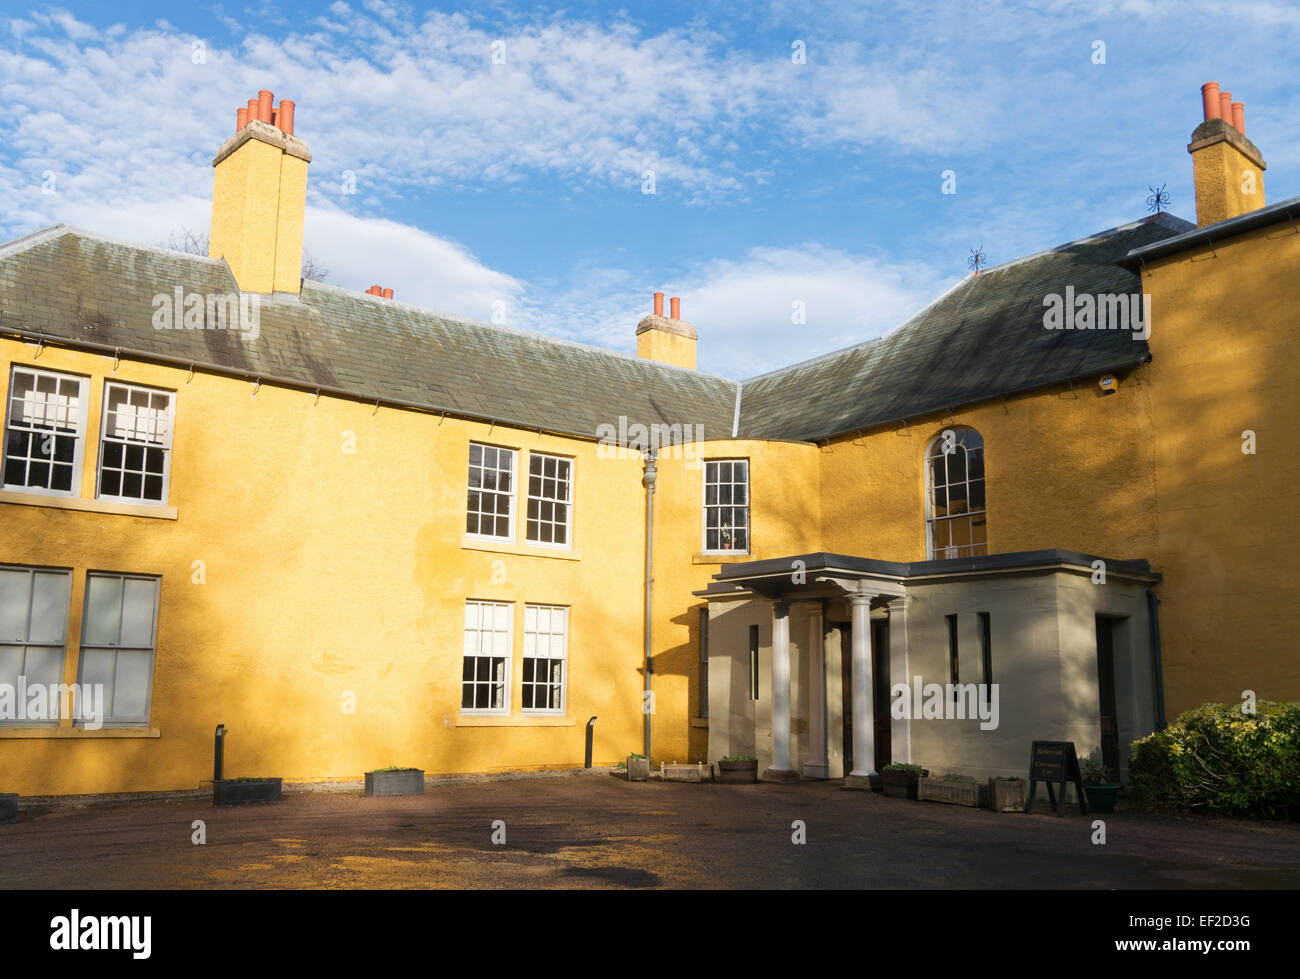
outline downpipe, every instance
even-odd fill
[[[643,483],[646,493],[645,566],[644,579],[645,588],[644,605],[644,654],[643,658],[644,688],[642,707],[644,718],[644,753],[649,765],[651,757],[652,656],[651,651],[652,633],[651,616],[652,612],[653,554],[653,521],[654,497],[657,479],[656,450],[652,448],[645,451]]]

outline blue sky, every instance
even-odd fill
[[[791,3],[568,5],[346,3],[177,6],[170,3],[36,5],[4,0],[0,19],[0,240],[59,221],[156,245],[182,226],[205,233],[210,215],[211,156],[234,129],[235,109],[263,87],[297,103],[296,129],[312,149],[306,242],[336,284],[359,289],[380,282],[408,302],[486,321],[502,309],[509,325],[633,352],[635,325],[656,289],[678,296],[700,335],[700,369],[743,378],[885,333],[965,275],[970,249],[981,245],[993,265],[1145,216],[1148,184],[1167,184],[1173,213],[1194,220],[1188,137],[1201,118],[1199,85],[1214,79],[1246,105],[1247,132],[1265,156],[1268,201],[1300,195],[1300,135],[1296,129],[1300,4],[1142,0],[1034,3]],[[941,193],[946,170],[956,174],[956,194]],[[806,307],[807,324],[790,322],[795,302]],[[356,194],[343,193],[345,173],[355,175]]]

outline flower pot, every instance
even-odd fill
[[[918,787],[920,778],[929,776],[928,770],[917,771],[897,771],[888,769],[880,772],[882,781],[884,794],[888,797],[914,800],[918,800]]]
[[[649,778],[650,768],[650,763],[648,758],[637,758],[629,756],[626,763],[627,769],[627,777],[628,781],[644,781]]]
[[[280,802],[282,797],[282,778],[268,778],[252,780],[219,780],[213,782],[213,805],[238,805],[267,802]]]
[[[1113,812],[1118,792],[1121,786],[1117,784],[1102,784],[1100,785],[1085,785],[1088,806],[1096,813],[1109,813]]]
[[[869,773],[868,778],[871,792],[883,792],[883,777],[878,773]]]
[[[718,761],[720,779],[723,784],[757,784],[757,759],[744,761]]]
[[[0,793],[0,824],[14,821],[17,817],[19,794]]]
[[[1006,780],[993,777],[989,777],[988,784],[989,807],[995,812],[1023,812],[1027,801],[1027,782],[1021,779],[1013,780]]]
[[[424,771],[417,769],[403,769],[400,770],[365,772],[365,796],[403,796],[424,794]]]

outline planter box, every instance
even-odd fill
[[[1027,801],[1027,782],[1023,780],[1007,781],[990,776],[988,784],[989,807],[996,812],[1024,812]]]
[[[650,763],[648,758],[635,758],[629,757],[626,762],[627,768],[627,777],[628,781],[644,781],[649,778],[650,768]]]
[[[704,764],[667,764],[661,763],[661,778],[665,781],[676,781],[699,782],[706,781],[706,770]]]
[[[918,783],[918,798],[923,801],[934,801],[949,804],[962,805],[975,808],[981,808],[987,800],[988,787],[973,781],[951,781],[938,778],[921,777]]]
[[[17,817],[19,794],[14,794],[0,793],[0,824],[14,821]]]
[[[256,781],[221,780],[213,782],[213,805],[237,805],[267,802],[281,802],[282,778],[269,778]]]
[[[724,784],[757,784],[757,760],[749,761],[718,761],[718,766],[720,781]]]
[[[880,773],[882,781],[884,794],[888,797],[914,800],[918,800],[918,783],[920,779],[929,775],[928,770],[916,772],[885,770]]]
[[[365,796],[398,796],[419,795],[424,793],[424,771],[416,769],[405,769],[392,771],[365,772]]]
[[[1088,806],[1096,813],[1109,813],[1113,812],[1118,792],[1121,786],[1117,784],[1105,784],[1103,785],[1085,785]]]

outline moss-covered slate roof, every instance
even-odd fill
[[[122,242],[59,225],[0,246],[0,333],[42,334],[65,341],[136,352],[380,400],[581,436],[594,436],[602,424],[700,424],[705,439],[730,438],[740,393],[739,437],[800,440],[826,437],[1090,374],[1131,367],[1147,359],[1147,344],[1120,333],[1047,331],[1042,327],[1043,297],[1073,284],[1077,293],[1141,292],[1137,275],[1118,264],[1128,251],[1190,229],[1188,223],[1163,215],[996,268],[964,281],[890,335],[741,383],[584,345],[463,319],[318,283],[304,282],[300,300],[262,301],[259,339],[247,342],[234,330],[153,328],[154,297],[162,293],[234,294],[238,289],[223,261]]]
[[[739,436],[794,439],[814,439],[920,416],[1046,385],[1137,366],[1148,358],[1148,344],[1122,331],[1052,331],[1043,327],[1044,297],[1073,286],[1076,294],[1141,294],[1140,276],[1119,264],[1132,249],[1190,230],[1192,224],[1162,213],[1148,219],[981,272],[967,279],[888,335],[744,382]]]

